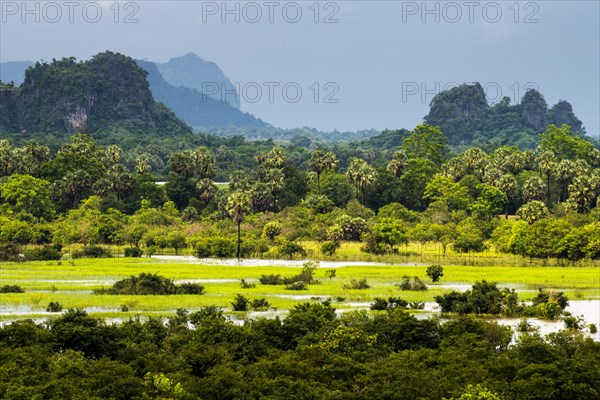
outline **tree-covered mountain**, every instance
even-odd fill
[[[462,85],[439,93],[433,99],[430,105],[430,112],[423,118],[427,124],[439,126],[448,138],[450,144],[457,146],[466,145],[488,147],[495,147],[503,145],[516,145],[521,148],[532,149],[539,143],[539,133],[545,131],[550,124],[558,125],[568,124],[576,134],[583,135],[582,122],[576,117],[570,104],[565,101],[561,101],[549,109],[544,97],[537,91],[532,89],[526,92],[520,103],[511,105],[509,97],[505,97],[499,102],[490,106],[487,101],[484,90],[479,83]]]
[[[248,128],[264,128],[269,125],[261,120],[241,111],[227,102],[215,99],[190,87],[176,86],[168,82],[159,71],[158,65],[144,60],[136,60],[137,64],[148,72],[148,81],[155,99],[164,103],[175,112],[175,114],[191,126],[203,128],[225,128],[229,127]]]
[[[77,61],[74,57],[54,60],[50,63],[37,63],[26,70],[24,82],[20,86],[4,85],[0,86],[0,131],[10,133],[61,134],[65,135],[80,132],[96,133],[121,131],[125,132],[166,136],[190,133],[191,129],[163,104],[155,102],[146,79],[147,72],[138,66],[132,58],[117,53],[105,52],[97,55],[87,61]]]
[[[182,56],[173,58],[165,63],[155,63],[162,77],[169,83],[177,87],[185,87],[193,89],[206,94],[210,97],[217,100],[227,102],[236,108],[240,109],[240,102],[239,95],[236,88],[215,62],[206,61],[194,53],[191,52]]]
[[[0,63],[0,81],[8,83],[13,82],[18,85],[22,83],[24,79],[24,73],[26,69],[35,64],[30,61],[10,61],[6,62]]]

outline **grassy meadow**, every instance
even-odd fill
[[[203,306],[214,305],[231,310],[231,302],[238,293],[251,299],[265,297],[274,309],[281,311],[289,309],[299,302],[314,301],[330,298],[334,306],[339,310],[365,308],[376,297],[398,296],[407,301],[433,302],[435,296],[454,289],[461,288],[483,279],[517,290],[521,300],[531,299],[538,288],[554,288],[565,292],[570,299],[600,299],[600,267],[593,265],[572,267],[516,265],[503,262],[486,266],[474,265],[448,265],[442,262],[445,274],[439,282],[433,285],[425,272],[426,266],[434,262],[430,254],[409,258],[397,254],[396,259],[373,259],[381,264],[329,264],[325,262],[317,268],[315,276],[320,282],[301,291],[287,290],[284,285],[261,285],[257,279],[263,274],[277,274],[288,277],[299,273],[302,266],[300,261],[276,262],[265,260],[238,265],[233,262],[213,264],[191,258],[173,259],[137,258],[85,259],[44,262],[0,263],[0,285],[20,285],[26,292],[0,294],[0,320],[12,320],[21,318],[47,316],[45,310],[49,302],[59,302],[64,308],[83,307],[96,315],[106,317],[124,317],[135,314],[156,315],[168,315],[178,308],[192,310]],[[156,273],[179,282],[187,281],[199,283],[205,287],[205,295],[144,296],[93,294],[93,290],[110,286],[114,281],[143,272]],[[428,285],[428,290],[422,292],[402,291],[396,286],[405,275],[418,277]],[[340,250],[336,259],[352,261],[358,247],[353,243],[347,243]],[[371,288],[358,290],[343,288],[353,279],[366,279]],[[241,279],[257,285],[253,288],[241,288]],[[326,275],[327,269],[336,269],[335,278],[329,279]],[[120,311],[123,304],[129,308],[128,312]],[[487,257],[495,257],[491,252]]]

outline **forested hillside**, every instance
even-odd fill
[[[168,136],[190,133],[191,129],[162,104],[155,102],[146,79],[147,73],[130,58],[117,53],[107,52],[96,55],[88,61],[77,61],[73,58],[66,58],[48,63],[37,63],[26,71],[24,82],[19,86],[4,85],[0,86],[0,97],[2,104],[0,111],[0,131],[15,134],[37,135],[48,134],[67,137],[74,133],[83,132],[99,135],[109,132],[114,132]]]
[[[551,123],[560,126],[564,124],[571,126],[573,132],[578,135],[583,135],[582,122],[576,117],[570,104],[566,101],[561,101],[549,109],[543,96],[537,91],[532,89],[526,92],[519,104],[510,104],[510,100],[507,96],[492,106],[488,104],[484,90],[480,83],[463,85],[441,92],[434,97],[430,105],[430,112],[424,118],[425,122],[431,125],[440,126],[442,130],[447,136],[450,144],[456,146],[488,146],[515,145],[522,149],[534,149],[539,143],[539,133],[543,132]]]

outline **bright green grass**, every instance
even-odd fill
[[[191,262],[175,262],[144,258],[138,259],[121,259],[93,259],[75,260],[72,266],[68,261],[54,262],[0,263],[0,285],[18,284],[28,292],[21,294],[0,294],[0,305],[5,315],[0,316],[0,320],[22,318],[44,311],[50,301],[59,301],[64,308],[81,307],[98,307],[91,310],[99,315],[118,317],[129,315],[118,311],[122,304],[129,304],[131,312],[154,313],[170,313],[177,308],[194,309],[209,305],[228,307],[237,293],[242,294],[250,298],[266,297],[272,306],[280,310],[286,310],[301,302],[318,300],[309,297],[331,297],[335,308],[348,309],[356,306],[347,303],[369,303],[376,297],[399,296],[408,301],[434,301],[434,297],[451,289],[431,284],[426,276],[424,265],[396,266],[347,266],[337,268],[336,278],[330,280],[325,277],[325,267],[317,268],[316,276],[322,284],[312,285],[305,291],[290,291],[281,286],[262,285],[255,281],[263,274],[279,274],[285,277],[297,274],[302,266],[299,262],[287,266],[237,266],[207,265]],[[494,266],[489,267],[444,265],[444,276],[439,284],[470,284],[483,279],[518,289],[521,300],[531,299],[537,288],[552,288],[564,290],[570,299],[600,299],[600,268],[592,266],[584,267],[540,267]],[[206,295],[140,296],[127,296],[95,295],[85,291],[107,286],[113,281],[142,272],[157,273],[176,280],[231,279],[234,282],[201,282],[206,290]],[[429,285],[429,290],[422,292],[400,291],[395,285],[400,282],[403,275],[418,276]],[[342,286],[351,280],[366,278],[371,288],[364,290],[347,290]],[[242,289],[239,282],[242,278],[257,283],[256,288]],[[9,315],[15,307],[20,307],[29,314]],[[341,302],[336,297],[345,298]],[[43,293],[34,290],[49,291]]]

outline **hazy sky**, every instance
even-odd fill
[[[262,1],[252,2],[170,1],[28,2],[0,0],[2,13],[0,29],[0,61],[35,60],[73,56],[85,58],[104,50],[118,51],[136,58],[162,62],[190,51],[217,63],[231,80],[240,85],[242,108],[276,126],[287,128],[306,126],[327,130],[411,128],[421,121],[434,94],[453,83],[479,81],[486,89],[491,103],[506,95],[518,102],[528,86],[537,87],[551,106],[561,99],[570,101],[589,133],[597,137],[600,132],[600,1],[481,1],[434,2],[388,1]]]

